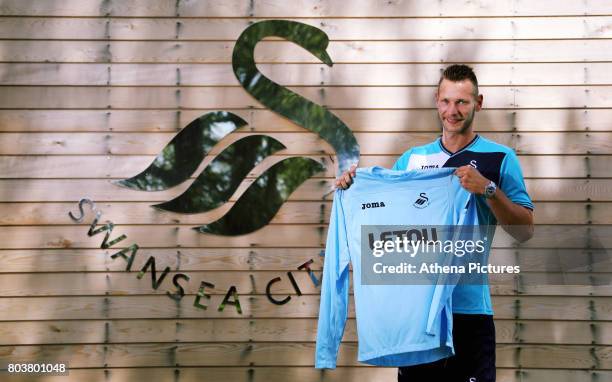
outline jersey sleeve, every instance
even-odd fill
[[[334,196],[326,243],[319,312],[315,356],[315,368],[335,368],[337,355],[348,315],[349,279],[348,265],[350,260],[344,211],[342,205],[343,190],[337,190]]]
[[[410,149],[400,156],[396,161],[391,169],[394,170],[398,171],[402,171],[406,170],[408,166],[408,162],[412,151],[412,149]]]
[[[514,152],[509,152],[505,157],[501,165],[500,178],[500,188],[512,202],[533,210],[534,208],[533,204],[527,192],[520,164],[516,155]]]

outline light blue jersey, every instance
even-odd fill
[[[459,151],[452,153],[444,147],[440,138],[426,145],[414,147],[407,151],[397,160],[392,169],[397,170],[431,169],[447,167],[457,167],[468,165],[475,167],[484,177],[495,182],[508,198],[513,202],[532,210],[534,206],[527,192],[519,162],[517,157],[513,150],[508,147],[489,140],[477,134],[472,141]],[[493,314],[489,288],[487,284],[480,285],[458,285],[453,294],[453,313],[472,314]],[[477,196],[476,203],[480,224],[489,226],[490,230],[488,243],[492,243],[497,221],[487,204],[483,196]]]
[[[404,366],[432,362],[455,354],[452,339],[452,295],[453,285],[397,285],[362,285],[361,239],[361,225],[439,225],[478,224],[474,196],[462,188],[452,168],[429,170],[395,171],[377,167],[359,168],[353,184],[348,190],[335,191],[326,245],[317,335],[315,368],[335,368],[337,355],[348,314],[349,284],[349,261],[353,270],[353,284],[358,340],[358,360],[369,364],[383,366]]]

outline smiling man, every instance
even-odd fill
[[[528,240],[533,234],[533,205],[526,190],[519,162],[512,149],[484,138],[473,131],[473,123],[476,113],[482,109],[483,96],[479,94],[477,78],[472,69],[465,65],[451,65],[444,71],[439,82],[435,98],[439,118],[442,125],[442,135],[431,143],[409,149],[394,163],[393,170],[408,170],[447,167],[457,167],[455,173],[460,179],[462,187],[476,195],[477,210],[480,223],[490,227],[489,238],[493,238],[495,227],[498,223],[518,241]],[[495,381],[495,332],[492,307],[488,285],[458,285],[453,292],[453,333],[455,356],[432,363],[399,368],[397,381],[410,381],[483,382]],[[355,174],[355,165],[336,180],[336,187],[349,188]]]

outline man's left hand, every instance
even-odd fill
[[[461,185],[463,188],[472,193],[480,195],[483,195],[486,187],[490,182],[490,180],[484,177],[477,169],[472,166],[468,165],[463,165],[465,166],[458,167],[454,174],[459,177]]]

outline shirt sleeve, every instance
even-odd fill
[[[505,157],[502,163],[501,170],[500,183],[499,187],[513,203],[519,204],[532,210],[535,208],[527,192],[520,164],[515,153],[511,151]]]
[[[391,167],[392,170],[401,171],[407,170],[409,158],[412,150],[411,149],[407,151],[397,159],[392,168]]]
[[[348,265],[350,260],[344,212],[342,206],[343,190],[338,190],[334,195],[325,251],[319,314],[318,321],[315,358],[315,369],[328,368],[332,369],[336,367],[337,355],[348,315],[349,279]]]

